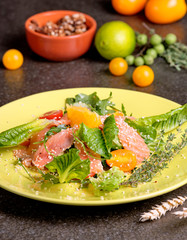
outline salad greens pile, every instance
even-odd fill
[[[54,157],[52,161],[45,166],[49,172],[45,173],[38,169],[42,176],[43,180],[55,183],[67,183],[75,179],[83,183],[85,180],[92,185],[96,191],[112,191],[119,188],[120,185],[137,186],[138,183],[151,181],[156,174],[166,167],[171,160],[181,149],[185,147],[187,142],[186,133],[181,134],[181,142],[172,144],[175,137],[171,132],[166,139],[165,135],[182,124],[187,121],[187,104],[186,104],[167,113],[155,116],[133,119],[126,117],[125,121],[139,133],[151,151],[150,158],[143,161],[141,166],[133,170],[130,177],[126,177],[124,173],[116,167],[110,168],[106,166],[105,160],[111,158],[111,151],[122,148],[118,135],[119,130],[116,124],[113,113],[117,110],[114,103],[111,101],[112,95],[111,92],[108,98],[102,100],[98,97],[96,92],[89,95],[83,94],[78,94],[73,98],[67,98],[64,104],[69,105],[84,104],[90,109],[100,115],[109,115],[105,120],[103,130],[96,128],[90,128],[82,123],[74,135],[74,139],[81,143],[86,152],[85,145],[95,153],[99,154],[104,167],[105,171],[99,173],[93,177],[86,178],[90,172],[90,162],[89,158],[85,160],[80,160],[79,151],[73,146],[62,155]],[[50,120],[42,119],[38,119],[32,122],[24,124],[0,133],[0,148],[9,147],[13,147],[19,145],[31,137],[35,133],[45,128],[50,122]],[[43,142],[44,146],[50,136],[59,132],[68,126],[60,125],[50,129],[46,134]],[[121,112],[126,113],[123,103]],[[21,166],[20,158],[18,162]],[[91,153],[87,153],[89,157]]]

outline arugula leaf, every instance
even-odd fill
[[[31,122],[15,127],[0,133],[0,148],[5,147],[11,147],[16,146],[22,143],[28,139],[35,133],[43,129],[48,125],[49,125],[50,121],[46,119],[38,119]]]
[[[135,123],[141,125],[146,125],[154,127],[157,131],[159,131],[164,130],[165,132],[166,133],[174,129],[179,126],[183,123],[187,121],[187,104],[184,105],[178,108],[172,110],[164,114],[154,116],[150,117],[140,118],[135,120]]]
[[[109,153],[111,150],[112,149],[118,149],[122,148],[122,146],[119,140],[118,135],[119,130],[116,124],[115,120],[114,115],[110,115],[109,117],[105,119],[103,131],[105,142]]]
[[[107,159],[111,157],[111,155],[108,151],[106,147],[104,138],[102,133],[100,129],[98,128],[91,128],[87,127],[84,123],[81,123],[79,128],[77,132],[76,131],[76,136],[81,140],[86,143],[89,148],[100,155]]]
[[[106,191],[108,192],[113,191],[119,188],[119,184],[123,182],[124,181],[124,177],[125,175],[123,171],[119,170],[119,168],[115,167],[113,167],[107,171],[105,171],[98,173],[97,178],[91,177],[89,178],[93,186],[96,191]]]
[[[98,97],[96,92],[93,93],[89,95],[81,93],[76,95],[75,98],[67,98],[65,102],[65,104],[71,105],[77,103],[84,103],[94,111],[98,113],[100,115],[104,115],[112,113],[116,112],[112,109],[108,109],[108,107],[112,108],[115,104],[110,101],[111,97],[112,97],[112,93],[110,93],[109,97],[106,99],[100,100],[100,98]]]
[[[121,108],[123,110],[121,110],[124,115],[124,116],[128,116],[127,115],[124,105],[122,103]]]
[[[90,161],[89,159],[83,160],[80,159],[79,154],[79,150],[72,148],[74,149],[70,149],[69,152],[59,156],[55,157],[54,157],[53,161],[47,164],[46,166],[49,170],[51,172],[57,172],[59,176],[59,179],[60,183],[68,182],[73,179],[78,179],[82,180],[86,178],[90,172]]]
[[[141,125],[136,122],[137,121],[131,120],[128,118],[126,118],[125,121],[130,126],[137,130],[137,131],[141,136],[144,140],[146,144],[148,144],[152,142],[156,139],[157,133],[156,129],[154,127],[145,125]]]

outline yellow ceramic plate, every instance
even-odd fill
[[[187,162],[185,158],[187,155],[187,149],[183,149],[181,153],[169,164],[169,168],[162,171],[161,175],[159,174],[149,183],[139,185],[137,188],[123,187],[116,191],[111,193],[104,194],[100,196],[94,196],[92,187],[85,189],[79,189],[79,185],[74,183],[70,184],[43,185],[38,183],[33,183],[23,169],[15,163],[16,161],[12,154],[12,149],[0,150],[0,186],[8,191],[30,198],[43,201],[60,204],[79,205],[109,205],[133,202],[150,198],[164,194],[178,188],[187,183]],[[26,97],[8,104],[0,108],[0,132],[10,128],[30,121],[42,114],[48,111],[58,109],[64,107],[64,100],[68,97],[73,97],[78,93],[84,93],[89,94],[96,91],[101,98],[107,98],[112,91],[113,96],[113,102],[115,102],[117,107],[121,108],[121,102],[125,105],[127,113],[137,117],[144,116],[149,116],[164,113],[179,106],[178,104],[163,98],[139,92],[125,90],[104,88],[78,88],[76,89],[71,89],[46,92]],[[187,123],[182,127],[186,128]]]

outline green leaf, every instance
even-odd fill
[[[124,115],[124,116],[128,116],[127,115],[124,105],[122,104],[121,106],[122,112]]]
[[[86,144],[90,149],[107,159],[111,157],[111,155],[108,151],[106,147],[104,138],[102,133],[100,129],[98,128],[91,128],[87,127],[83,122],[80,126],[79,130],[76,132],[76,136],[81,140],[86,143]]]
[[[60,183],[68,182],[73,179],[78,179],[82,180],[86,178],[90,172],[90,161],[89,159],[85,160],[81,160],[79,156],[79,150],[72,148],[74,149],[70,149],[69,152],[59,156],[55,157],[54,157],[53,161],[47,164],[46,166],[49,170],[51,172],[57,172],[59,176],[59,179]]]
[[[11,147],[16,146],[22,143],[28,139],[35,133],[42,130],[43,129],[48,125],[49,125],[50,121],[46,119],[38,119],[31,122],[15,127],[0,133],[0,148],[5,147]]]
[[[164,130],[165,132],[166,133],[174,129],[182,124],[187,121],[187,104],[184,105],[178,108],[172,110],[167,113],[150,117],[140,118],[135,120],[136,123],[140,125],[146,125],[154,127],[157,131],[159,131]]]
[[[113,191],[119,188],[119,184],[123,182],[124,181],[124,177],[125,175],[123,171],[119,170],[119,168],[115,167],[113,167],[107,171],[104,171],[100,173],[98,173],[97,178],[91,177],[89,178],[93,186],[96,191],[106,191],[108,192]]]
[[[148,144],[152,142],[156,139],[157,133],[156,129],[154,127],[145,125],[141,125],[139,124],[135,121],[131,120],[128,118],[126,118],[125,121],[130,126],[137,130],[137,131],[141,136],[144,140],[146,144]]]
[[[108,152],[111,152],[111,149],[118,149],[122,148],[122,146],[119,140],[118,135],[119,130],[116,124],[115,120],[114,115],[110,115],[109,117],[105,119],[103,131],[105,141]]]
[[[111,92],[110,95],[107,99],[100,100],[100,98],[98,97],[96,92],[93,93],[89,95],[81,93],[76,95],[75,98],[67,98],[65,102],[66,104],[71,105],[77,103],[84,103],[94,111],[98,113],[100,115],[105,115],[111,113],[113,113],[116,112],[112,109],[108,109],[108,107],[112,108],[115,104],[110,101],[110,100],[112,96]]]

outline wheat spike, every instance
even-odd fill
[[[183,211],[177,211],[173,213],[173,214],[177,216],[181,219],[182,218],[187,218],[187,208],[183,208]]]
[[[166,202],[162,202],[161,205],[157,205],[153,207],[152,208],[151,210],[142,214],[139,221],[144,222],[150,220],[150,221],[158,219],[162,218],[160,217],[164,215],[165,215],[167,211],[171,211],[172,209],[176,208],[180,205],[181,205],[187,200],[187,196],[181,197],[183,196],[179,196],[176,198],[171,199],[173,200],[167,200]]]

